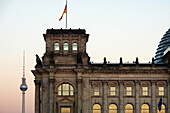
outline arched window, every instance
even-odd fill
[[[98,104],[94,104],[93,107],[93,113],[101,113],[101,106]]]
[[[59,50],[60,49],[59,44],[57,41],[54,45],[54,50]]]
[[[77,43],[75,41],[72,46],[73,51],[74,50],[77,50]]]
[[[110,104],[109,109],[109,113],[117,113],[117,105],[113,104]]]
[[[125,107],[125,113],[133,113],[133,106],[131,104],[127,104]]]
[[[147,104],[143,104],[141,107],[141,113],[149,113],[149,105]]]
[[[66,41],[64,44],[64,50],[68,50],[68,43]]]
[[[157,106],[157,113],[166,113],[165,105],[163,104],[162,103],[161,110],[160,112]]]
[[[61,84],[58,88],[58,95],[61,96],[73,96],[74,94],[73,86],[69,84],[65,83],[63,84]]]

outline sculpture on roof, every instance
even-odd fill
[[[36,63],[37,63],[35,67],[37,68],[38,67],[42,67],[42,63],[38,55],[36,53]]]

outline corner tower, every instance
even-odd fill
[[[61,66],[62,65],[68,66],[73,66],[77,64],[87,65],[89,62],[89,58],[87,53],[86,52],[86,44],[88,41],[89,34],[86,34],[86,31],[83,29],[55,29],[51,28],[53,29],[47,29],[46,34],[43,34],[45,42],[46,42],[46,51],[43,58],[43,62],[44,66],[53,65],[57,65]]]

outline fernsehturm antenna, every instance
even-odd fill
[[[26,84],[25,71],[25,51],[23,51],[23,71],[22,84],[20,85],[20,89],[22,92],[22,113],[25,113],[25,92],[28,88]]]

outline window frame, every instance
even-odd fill
[[[158,95],[161,96],[165,96],[165,87],[163,86],[158,86]],[[162,92],[161,90],[160,92],[160,88],[163,88]]]
[[[68,42],[64,42],[63,45],[63,49],[64,51],[68,51],[69,49],[69,43]],[[67,44],[67,45],[66,46],[66,44]],[[67,47],[67,48],[66,49],[66,47]]]
[[[132,112],[131,113],[135,112],[134,111],[134,108],[132,104],[126,104],[125,107],[125,113],[128,111],[126,110],[132,110]],[[126,109],[127,105],[131,105],[132,107],[132,109]],[[127,112],[129,113],[129,111]]]
[[[71,84],[67,83],[63,83],[59,85],[57,89],[57,95],[60,96],[74,96],[74,88]],[[67,84],[69,86],[67,88],[69,89],[64,89],[63,86],[64,88],[64,84],[66,88]],[[68,94],[63,94],[66,93]],[[60,93],[60,94],[59,95],[59,93]]]
[[[126,86],[126,96],[133,96],[133,87],[131,86]],[[128,88],[130,88],[132,89],[128,91]],[[127,93],[132,93],[130,94]]]
[[[97,113],[95,112],[93,111],[99,111],[99,113],[101,113],[101,109],[102,109],[100,104],[96,103],[96,104],[94,104],[92,109],[92,113]],[[95,105],[99,105],[100,108],[98,109],[94,109],[94,107]]]
[[[93,91],[93,95],[96,96],[100,96],[100,87],[98,86],[94,86]],[[97,94],[96,95],[96,93],[97,93]]]
[[[109,105],[109,110],[108,108],[109,112],[110,113],[117,113],[118,112],[118,108],[117,105],[112,103],[112,104]],[[110,107],[111,105],[115,105],[116,109],[111,109]]]
[[[72,45],[72,49],[73,51],[77,51],[78,49],[78,43],[77,42],[73,42]],[[73,47],[76,46],[76,48]],[[75,44],[77,45],[74,45]]]
[[[145,112],[150,113],[150,108],[148,104],[144,103],[143,105],[142,103],[141,109],[141,113],[147,113]],[[143,108],[144,105],[147,105],[148,109]]]
[[[59,51],[60,49],[60,43],[59,42],[55,42],[54,45],[54,49],[55,51]],[[59,48],[57,49],[56,50],[56,46]],[[57,44],[59,45],[55,45]]]
[[[110,90],[109,91],[111,92],[109,92],[110,96],[116,96],[116,90],[117,90],[116,86],[110,86],[109,90],[110,88]],[[113,89],[112,91],[111,89],[112,87]],[[113,93],[113,94],[112,95],[112,93]]]
[[[142,86],[142,96],[149,96],[149,87],[147,86]],[[145,90],[144,92],[144,88],[147,88],[146,92]],[[144,94],[145,93],[147,94]]]

